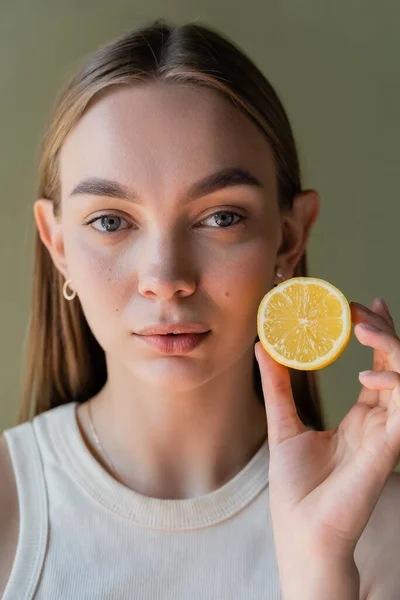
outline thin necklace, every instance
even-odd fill
[[[114,476],[121,482],[121,478],[111,459],[108,456],[103,447],[101,443],[98,435],[93,423],[91,411],[91,402],[89,399],[88,404],[88,412],[90,424],[92,435],[96,443],[98,449],[103,458],[113,472]]]

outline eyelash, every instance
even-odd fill
[[[247,217],[239,214],[232,211],[226,210],[221,210],[213,213],[201,221],[202,222],[208,219],[217,215],[224,214],[228,214],[233,215],[239,218],[240,220],[228,227],[219,227],[217,226],[212,228],[219,229],[231,229],[234,225],[238,225],[247,220]],[[117,215],[110,213],[109,214],[105,213],[98,216],[83,223],[85,226],[89,226],[98,221],[104,218],[117,218],[123,220],[127,220]],[[92,229],[100,233],[107,234],[112,234],[119,233],[124,230],[119,229],[115,231],[101,231],[93,227]]]

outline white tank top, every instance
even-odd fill
[[[269,504],[268,467],[269,452],[267,441],[237,475],[217,490],[196,498],[176,500],[150,498],[133,491],[116,481],[93,457],[81,436],[75,412],[77,403],[73,402],[47,411],[30,421],[8,429],[4,433],[9,449],[17,485],[20,514],[20,530],[15,559],[3,600],[81,600],[85,599],[186,600],[279,600],[281,595]]]

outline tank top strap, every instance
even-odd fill
[[[48,516],[47,495],[42,460],[34,429],[32,422],[28,421],[3,432],[9,451],[17,486],[19,510],[19,534],[15,558],[8,582],[3,595],[3,600],[13,600],[18,599],[29,600],[34,597],[35,590],[40,577],[45,557],[48,534]]]

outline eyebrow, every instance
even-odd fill
[[[259,189],[263,188],[261,181],[255,176],[245,169],[234,167],[229,167],[220,170],[208,176],[192,185],[189,189],[187,196],[188,201],[192,201],[198,198],[225,188],[230,187],[244,185],[255,187]],[[139,196],[134,190],[129,190],[124,186],[114,181],[97,177],[91,177],[82,181],[75,186],[70,196],[84,195],[107,196],[133,202],[140,205],[142,201]]]

